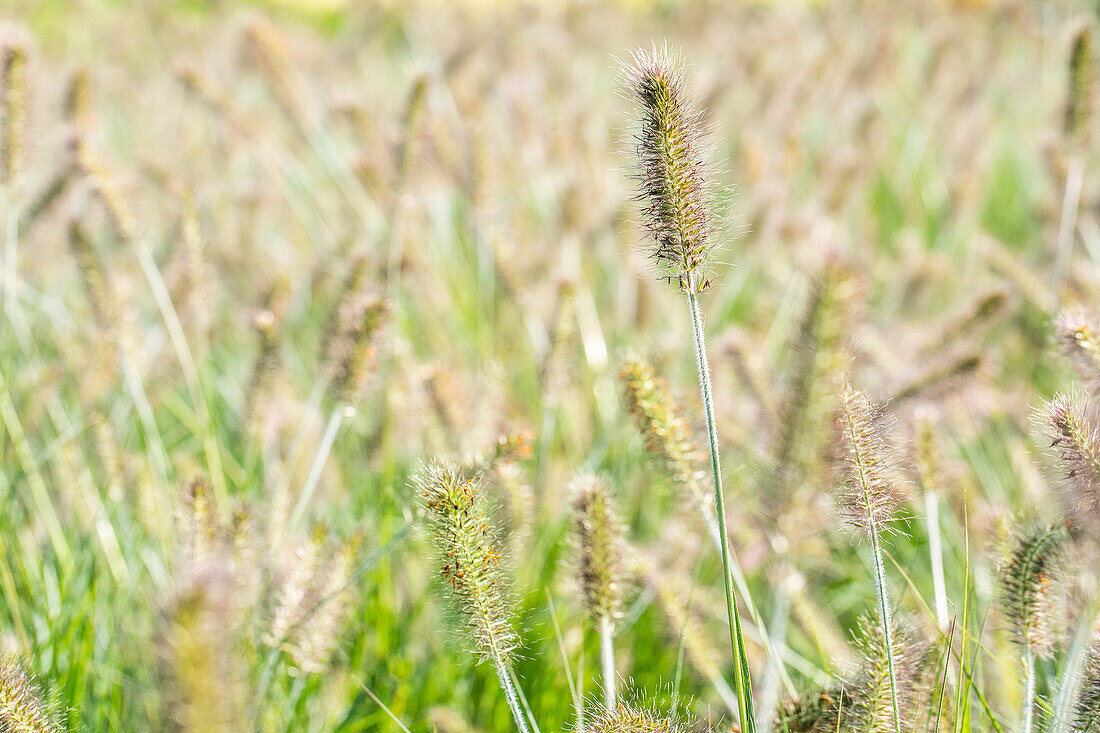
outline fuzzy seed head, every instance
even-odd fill
[[[5,27],[4,38],[0,40],[0,91],[2,95],[0,111],[0,183],[10,185],[18,174],[23,153],[26,122],[26,105],[27,86],[26,71],[28,52],[23,32]]]
[[[1073,720],[1070,730],[1074,733],[1095,733],[1100,730],[1100,635],[1093,639],[1081,680],[1081,686],[1074,709]]]
[[[432,539],[438,550],[442,580],[457,609],[466,617],[474,652],[484,661],[498,661],[506,665],[519,642],[510,620],[512,609],[504,587],[499,566],[501,558],[486,514],[479,480],[449,465],[432,464],[417,474],[413,481],[426,514]]]
[[[900,500],[893,460],[893,451],[886,438],[886,426],[880,412],[870,402],[864,393],[846,384],[841,395],[839,425],[845,454],[846,478],[839,492],[840,506],[845,518],[860,534],[870,537],[872,532],[883,532],[890,529]]]
[[[1046,657],[1051,654],[1061,629],[1059,614],[1061,596],[1060,587],[1065,532],[1063,526],[1040,526],[1021,533],[1016,537],[1013,549],[1002,571],[1002,608],[1010,624],[1016,641],[1040,656]]]
[[[807,694],[802,695],[799,699],[786,702],[779,710],[775,728],[786,733],[836,733],[842,712],[850,702],[847,689],[841,683],[835,683],[827,688]]]
[[[15,660],[0,660],[0,730],[4,733],[60,733],[63,729],[54,720],[49,708],[42,700],[31,679]]]
[[[1056,337],[1062,353],[1073,365],[1081,379],[1094,390],[1100,386],[1100,327],[1094,317],[1079,308],[1060,312],[1054,322]]]
[[[865,616],[860,619],[853,645],[860,661],[853,673],[816,692],[804,695],[797,701],[788,702],[780,710],[776,729],[792,733],[834,733],[838,731],[857,731],[869,733],[895,733],[886,645],[878,619]],[[921,698],[924,655],[920,646],[906,633],[900,633],[895,624],[892,636],[895,674],[898,682],[899,708],[904,730],[916,730],[914,719]]]
[[[656,375],[652,366],[643,362],[632,361],[625,364],[619,377],[623,384],[627,409],[634,417],[647,451],[660,460],[671,478],[685,493],[689,501],[703,503],[709,501],[708,492],[703,483],[705,475],[700,467],[701,455],[695,444],[690,427],[677,403],[672,396],[667,383]]]
[[[1086,145],[1089,137],[1095,80],[1095,56],[1093,44],[1093,28],[1091,23],[1084,23],[1076,30],[1072,38],[1069,62],[1069,74],[1067,99],[1064,124],[1065,135],[1069,143],[1080,148]]]
[[[1064,485],[1064,500],[1072,531],[1076,534],[1095,526],[1099,520],[1098,487],[1100,483],[1100,430],[1097,426],[1093,407],[1087,398],[1079,394],[1058,394],[1041,408],[1040,415],[1049,432],[1052,447],[1056,450],[1065,480]]]
[[[707,160],[701,148],[702,114],[688,91],[682,58],[664,46],[650,51],[636,48],[623,72],[624,84],[628,95],[637,106],[640,120],[636,138],[638,196],[642,205],[642,223],[652,239],[650,256],[670,281],[676,280],[685,288],[691,283],[698,289],[705,287],[705,278],[698,278],[698,271],[705,266],[711,247],[711,220],[712,198]]]
[[[854,646],[862,661],[859,673],[848,685],[851,701],[845,714],[846,730],[856,730],[871,733],[895,733],[892,706],[892,694],[886,643],[879,620],[865,615],[860,620]],[[894,625],[892,631],[893,667],[897,682],[898,705],[903,730],[916,730],[915,714],[921,697],[924,655],[921,648],[904,629]]]
[[[338,330],[336,338],[330,343],[326,358],[327,370],[330,375],[330,395],[337,404],[352,404],[359,398],[368,375],[373,368],[376,336],[388,320],[390,313],[389,302],[382,298],[367,296],[356,296],[341,305],[338,315]]]
[[[199,567],[191,567],[181,578],[180,587],[164,609],[160,637],[161,684],[168,698],[168,712],[179,730],[206,731],[243,730],[242,714],[243,672],[239,665],[242,622],[236,584],[228,567],[218,559]]]
[[[615,709],[610,711],[603,707],[595,708],[585,712],[584,729],[587,733],[686,733],[686,728],[673,720],[628,702],[619,702]]]
[[[605,616],[612,621],[622,616],[622,601],[624,577],[623,566],[624,551],[623,528],[605,482],[596,476],[588,474],[575,479],[570,489],[574,499],[574,519],[577,547],[577,573],[583,595],[585,609],[595,621]]]
[[[79,132],[84,132],[91,126],[93,99],[89,72],[85,67],[73,72],[68,81],[62,107],[63,118]]]

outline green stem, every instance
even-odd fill
[[[501,685],[518,729],[522,733],[530,733],[529,727],[522,709],[521,709],[516,688],[513,684],[507,665],[496,651],[494,646],[493,662]]]
[[[600,617],[600,626],[599,630],[600,640],[602,669],[604,684],[605,704],[607,711],[614,711],[616,706],[616,676],[612,629],[609,617],[605,614]]]
[[[716,509],[721,545],[725,592],[731,644],[734,659],[736,691],[741,729],[747,733],[756,733],[752,701],[751,681],[748,669],[741,625],[734,596],[730,549],[727,529],[724,496],[722,485],[716,423],[713,407],[713,390],[710,377],[702,319],[694,275],[687,277],[687,296],[691,313],[701,393],[706,420],[715,493]]]
[[[871,533],[880,617],[883,629],[883,636],[890,683],[892,710],[895,732],[901,733],[901,726],[896,676],[894,662],[893,636],[890,617],[889,603],[882,559],[882,555],[876,523],[871,519]]]
[[[1022,733],[1032,733],[1033,727],[1033,713],[1036,683],[1035,674],[1035,658],[1034,653],[1028,644],[1025,650],[1024,660],[1026,671],[1026,676],[1025,693],[1023,703],[1023,715],[1021,729]]]
[[[1054,712],[1054,723],[1051,729],[1052,733],[1069,733],[1072,729],[1073,709],[1080,691],[1082,672],[1092,633],[1100,613],[1100,595],[1093,584],[1096,580],[1086,577],[1085,596],[1061,677]]]

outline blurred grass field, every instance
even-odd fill
[[[607,477],[629,530],[633,575],[616,638],[619,672],[646,702],[730,729],[721,680],[731,678],[719,562],[704,527],[647,451],[624,402],[619,372],[628,358],[652,362],[704,442],[686,309],[645,260],[629,174],[631,113],[617,86],[618,58],[666,40],[689,58],[692,87],[703,99],[723,187],[720,262],[704,297],[734,543],[755,603],[783,651],[783,666],[769,665],[747,612],[749,660],[761,709],[815,687],[850,663],[856,619],[874,609],[870,562],[833,510],[836,392],[844,374],[887,408],[908,461],[935,469],[909,475],[906,532],[891,539],[887,569],[897,610],[922,636],[955,650],[973,684],[960,683],[955,731],[1017,730],[1023,671],[996,603],[998,563],[1017,517],[1050,517],[1059,481],[1033,410],[1075,379],[1054,348],[1051,320],[1059,308],[1097,302],[1100,200],[1095,146],[1066,138],[1070,36],[1093,12],[1083,4],[1045,2],[749,4],[409,4],[6,0],[2,41],[27,48],[25,115],[14,178],[4,181],[3,327],[0,333],[0,643],[32,673],[67,730],[400,730],[385,709],[413,731],[508,731],[510,716],[493,674],[463,651],[408,479],[432,457],[477,461],[499,452],[489,477],[522,644],[516,672],[542,731],[569,730],[575,693],[598,694],[598,639],[581,612],[570,561],[569,479],[589,469]],[[348,390],[334,395],[327,358],[341,306],[359,292],[385,301],[388,314]],[[938,495],[952,640],[939,639],[923,495]],[[1077,158],[1085,171],[1071,259],[1060,266],[1056,249],[1067,169]],[[1052,699],[1061,663],[1040,663],[1039,696]]]

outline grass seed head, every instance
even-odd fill
[[[624,572],[623,528],[605,482],[594,475],[586,474],[576,478],[570,488],[574,499],[574,521],[577,545],[577,571],[586,611],[596,620],[605,617],[612,621],[622,616]]]
[[[413,483],[425,511],[433,542],[437,547],[442,580],[457,609],[466,617],[474,652],[484,661],[507,663],[520,642],[510,620],[512,605],[504,587],[495,536],[489,524],[479,479],[452,466],[436,463],[426,467],[414,477]]]
[[[27,69],[28,49],[25,34],[21,29],[4,28],[0,40],[0,113],[0,184],[10,185],[19,174],[25,145],[27,102]]]
[[[1064,131],[1068,142],[1079,148],[1085,147],[1089,140],[1095,81],[1095,55],[1093,41],[1093,24],[1084,22],[1074,32],[1071,43],[1067,97],[1064,124]]]
[[[1015,539],[1013,549],[1002,570],[1002,608],[1010,624],[1016,641],[1043,658],[1052,653],[1062,627],[1059,611],[1061,595],[1060,591],[1065,531],[1061,525],[1039,526],[1019,533]]]
[[[872,531],[882,532],[890,528],[900,501],[895,469],[893,464],[894,452],[886,437],[887,427],[882,416],[863,393],[845,383],[841,397],[839,427],[846,456],[846,477],[839,494],[841,510],[848,522],[860,533],[869,537]]]
[[[63,729],[54,719],[53,712],[43,700],[31,679],[19,664],[10,659],[0,660],[0,731],[14,733],[60,733]]]
[[[1046,424],[1051,440],[1051,447],[1056,450],[1064,477],[1064,502],[1072,533],[1077,536],[1100,524],[1100,506],[1098,502],[1098,486],[1100,482],[1100,430],[1097,426],[1093,408],[1088,398],[1080,394],[1060,393],[1041,407],[1040,417]]]
[[[365,384],[366,378],[374,364],[375,337],[388,320],[390,313],[389,302],[382,298],[366,295],[362,295],[351,298],[341,305],[337,318],[338,328],[336,338],[330,342],[326,358],[326,371],[330,376],[330,395],[336,404],[351,404],[357,400]]]
[[[1094,390],[1100,386],[1100,327],[1093,316],[1081,309],[1068,309],[1059,313],[1055,319],[1054,324],[1056,339],[1063,354],[1073,365],[1081,379]]]
[[[595,707],[585,712],[584,729],[587,733],[686,733],[687,729],[676,721],[632,703],[626,702],[619,702],[614,710],[608,710],[604,707]]]
[[[182,577],[179,589],[163,610],[163,627],[160,634],[161,675],[169,703],[169,713],[178,729],[194,731],[243,730],[242,707],[243,673],[238,663],[241,639],[241,616],[232,575],[224,564],[214,561],[191,569]]]
[[[885,640],[879,619],[865,615],[859,622],[855,646],[862,663],[858,676],[850,685],[852,704],[850,710],[852,729],[874,733],[893,733],[892,696]],[[924,654],[920,644],[916,642],[908,631],[895,623],[892,630],[893,666],[897,682],[898,705],[904,730],[915,730],[916,724],[914,719],[923,691],[922,686]]]
[[[687,87],[683,61],[677,53],[663,47],[650,50],[635,49],[623,72],[624,84],[628,95],[637,106],[640,119],[635,144],[638,196],[642,204],[642,223],[652,239],[650,256],[668,279],[686,287],[692,282],[697,290],[705,287],[705,278],[699,277],[711,251],[712,209],[711,177],[707,160],[702,148],[702,113]]]
[[[1074,733],[1096,733],[1100,728],[1100,635],[1096,635],[1093,639],[1082,677],[1080,690],[1074,707],[1073,720],[1070,730]]]
[[[627,409],[634,417],[647,451],[660,460],[673,480],[684,492],[690,502],[708,502],[707,490],[702,487],[705,475],[700,467],[701,455],[694,441],[691,429],[679,406],[672,396],[667,383],[656,375],[652,366],[644,362],[630,361],[625,364],[619,377],[623,384]]]

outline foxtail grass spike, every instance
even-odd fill
[[[0,731],[7,733],[61,733],[63,729],[54,719],[53,711],[44,702],[27,673],[13,659],[0,660]]]
[[[62,106],[62,113],[65,120],[74,127],[74,132],[79,133],[86,132],[91,125],[93,101],[92,86],[89,73],[86,68],[81,68],[74,71],[69,79]]]
[[[894,451],[887,441],[885,434],[886,426],[881,415],[865,394],[846,384],[842,395],[840,425],[846,454],[847,474],[839,495],[841,509],[848,522],[864,539],[872,539],[873,534],[888,531],[895,519],[895,513],[900,502],[893,465]]]
[[[1061,351],[1074,367],[1081,379],[1094,391],[1100,388],[1100,326],[1095,317],[1081,309],[1068,309],[1060,312],[1054,320],[1055,334]]]
[[[574,499],[574,518],[577,546],[577,571],[586,612],[596,622],[600,635],[606,707],[613,710],[616,704],[616,677],[613,642],[614,624],[622,614],[624,571],[623,529],[605,483],[596,476],[588,474],[576,478],[571,488]]]
[[[1095,54],[1093,40],[1093,24],[1084,22],[1073,34],[1070,51],[1068,89],[1064,125],[1064,131],[1068,142],[1079,149],[1083,148],[1087,145],[1090,134],[1090,130],[1095,82]]]
[[[863,393],[846,384],[842,390],[840,427],[846,452],[847,477],[840,491],[841,508],[848,521],[860,534],[871,542],[879,609],[879,617],[886,675],[889,687],[893,733],[902,733],[898,679],[894,663],[893,626],[885,576],[881,538],[891,525],[899,501],[890,463],[890,448],[886,440],[880,416]]]
[[[408,94],[402,127],[402,135],[396,155],[394,182],[394,191],[400,195],[408,181],[409,174],[412,168],[416,141],[421,129],[421,125],[426,105],[428,88],[428,80],[426,76],[417,76],[413,82]]]
[[[1059,577],[1064,529],[1060,526],[1040,526],[1018,535],[1002,575],[1002,608],[1011,626],[1015,639],[1023,648],[1026,680],[1023,704],[1021,729],[1023,733],[1031,733],[1034,729],[1034,712],[1036,689],[1036,658],[1050,656],[1061,631],[1058,621],[1058,601],[1057,582]]]
[[[712,248],[712,197],[707,158],[702,149],[702,113],[688,88],[682,59],[666,47],[651,50],[635,49],[624,72],[626,92],[639,108],[640,120],[636,141],[638,196],[642,204],[642,223],[652,239],[649,254],[667,279],[696,292],[705,288],[707,283],[701,272]]]
[[[162,669],[174,729],[194,731],[217,731],[242,730],[245,724],[241,714],[242,672],[238,667],[235,646],[239,641],[239,611],[234,593],[234,583],[222,560],[219,558],[189,567],[179,590],[165,609],[160,641]]]
[[[605,481],[588,473],[575,479],[571,488],[574,499],[574,521],[577,538],[577,570],[583,595],[585,609],[593,619],[605,616],[613,620],[622,616],[624,571],[623,564],[623,529]]]
[[[350,404],[356,401],[361,391],[368,373],[374,364],[374,350],[377,333],[389,318],[390,306],[385,299],[364,295],[352,298],[343,304],[338,315],[338,330],[326,356],[326,371],[330,376],[329,392],[336,404]]]
[[[1100,483],[1100,431],[1097,427],[1090,402],[1083,395],[1062,394],[1056,396],[1042,407],[1042,417],[1047,426],[1051,439],[1051,447],[1057,451],[1064,477],[1064,497],[1071,533],[1075,537],[1086,535],[1100,523],[1098,499],[1098,487]]]
[[[628,361],[623,367],[620,374],[627,409],[633,415],[647,451],[662,463],[670,477],[691,502],[705,507],[709,499],[705,485],[705,474],[700,465],[703,457],[696,444],[690,426],[684,417],[680,406],[672,396],[666,381],[657,375],[650,364],[638,361]]]
[[[1062,631],[1058,618],[1060,608],[1058,588],[1062,566],[1065,529],[1061,525],[1037,527],[1019,534],[1003,570],[1002,581],[1002,608],[1010,624],[1017,643],[1041,657],[1047,657],[1052,653]]]
[[[733,561],[728,536],[713,393],[699,294],[710,285],[704,272],[711,249],[711,181],[701,147],[702,113],[689,95],[681,60],[666,48],[634,51],[625,75],[625,89],[638,108],[639,126],[636,144],[638,193],[642,206],[643,225],[650,235],[649,253],[670,283],[675,280],[687,299],[691,318],[700,390],[708,433],[718,535],[721,551],[728,621],[735,676],[739,722],[744,732],[755,733],[756,725],[749,668],[733,584]]]
[[[891,733],[914,730],[913,709],[920,697],[923,655],[918,645],[902,635],[892,621],[887,635],[878,621],[864,616],[860,621],[855,646],[862,663],[858,676],[849,685],[851,700],[848,707],[850,729],[872,733]]]
[[[614,709],[593,710],[585,714],[584,731],[587,733],[687,733],[687,728],[672,719],[631,703],[620,702]]]
[[[1072,733],[1100,733],[1100,637],[1094,637],[1085,665],[1077,700],[1074,707],[1073,722],[1071,728]]]
[[[493,664],[520,733],[530,733],[511,673],[511,660],[520,640],[511,623],[512,605],[505,589],[499,565],[501,558],[496,548],[496,539],[490,527],[478,479],[448,465],[432,464],[420,471],[413,479],[439,558],[441,575],[447,591],[457,609],[465,616],[473,653],[483,661]]]
[[[0,113],[0,184],[10,186],[18,175],[24,151],[27,104],[27,86],[26,71],[28,52],[26,43],[21,34],[13,29],[7,29],[6,37],[0,41],[0,91],[2,95]]]

